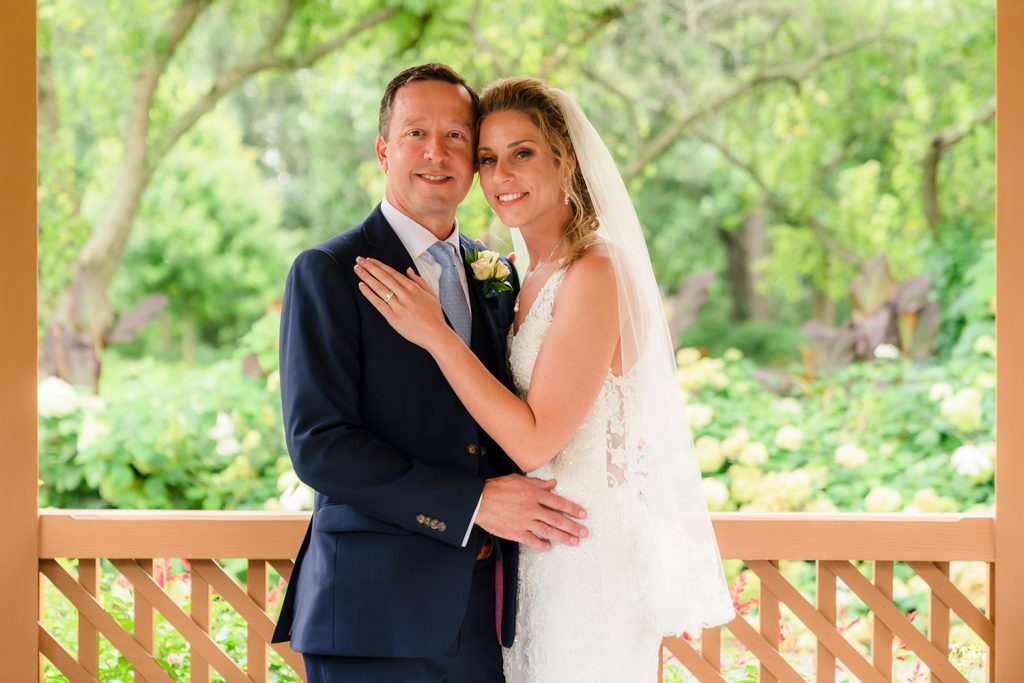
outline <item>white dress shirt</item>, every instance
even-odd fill
[[[384,198],[381,203],[381,211],[411,257],[419,274],[428,284],[436,295],[439,290],[439,282],[442,268],[427,250],[438,240],[430,231],[398,210]],[[443,241],[453,246],[457,264],[461,264],[463,259],[459,239],[458,223],[456,221],[450,235]],[[457,268],[460,282],[471,316],[472,312],[469,295],[468,284],[464,268]]]
[[[438,240],[429,230],[401,212],[385,198],[381,201],[381,212],[411,257],[418,272],[435,294],[439,292],[439,282],[442,268],[427,250]],[[462,263],[462,254],[460,246],[457,219],[450,234],[444,241],[454,246],[457,263]],[[470,303],[468,284],[464,268],[456,268],[470,314],[472,317],[472,307]],[[481,496],[462,541],[462,547],[466,546],[480,508]]]

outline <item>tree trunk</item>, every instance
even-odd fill
[[[236,64],[224,67],[205,94],[153,134],[150,116],[159,82],[174,54],[210,0],[180,0],[162,36],[153,37],[151,52],[136,74],[122,139],[123,153],[116,183],[102,215],[79,254],[75,278],[65,291],[61,309],[46,326],[54,333],[54,357],[44,366],[59,369],[70,367],[64,361],[71,344],[91,344],[96,365],[81,376],[65,377],[74,383],[87,383],[86,373],[98,379],[100,355],[115,319],[108,298],[109,285],[121,262],[143,194],[155,170],[174,144],[236,86],[256,73],[268,70],[296,70],[309,67],[325,56],[342,48],[355,37],[383,22],[396,13],[396,8],[381,8],[359,21],[298,55],[282,56],[275,51],[298,5],[297,0],[285,0],[270,23],[263,42]],[[44,134],[48,123],[49,94],[44,89],[42,103]]]
[[[734,230],[718,229],[718,235],[727,252],[727,268],[726,273],[732,298],[732,319],[737,321],[744,320],[763,321],[771,318],[770,304],[766,296],[759,292],[757,287],[760,277],[754,270],[754,263],[767,254],[767,246],[765,234],[766,217],[763,208],[759,208],[752,210],[740,227]]]
[[[833,326],[835,317],[834,303],[831,297],[825,292],[815,288],[813,295],[813,320],[820,322],[828,326]]]

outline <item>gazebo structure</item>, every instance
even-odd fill
[[[209,681],[213,670],[229,681],[266,681],[271,620],[266,611],[268,566],[287,578],[291,569],[290,557],[307,519],[304,515],[262,513],[102,512],[40,512],[37,505],[36,136],[36,1],[7,0],[0,23],[0,83],[5,96],[0,112],[0,202],[6,219],[0,269],[7,332],[0,339],[0,434],[5,472],[0,498],[5,556],[0,571],[7,607],[0,629],[0,681],[38,681],[44,656],[72,682],[98,679],[97,636],[103,636],[135,666],[137,680],[172,681],[154,659],[154,616],[158,611],[190,644],[192,681]],[[898,638],[929,667],[931,681],[967,681],[948,659],[950,615],[955,614],[989,646],[988,680],[1004,683],[1024,682],[1024,572],[1024,493],[1014,489],[1024,483],[1024,308],[1016,299],[1024,291],[1024,1],[997,0],[997,226],[998,358],[996,508],[994,516],[898,515],[720,514],[714,519],[724,557],[742,559],[761,581],[758,624],[740,617],[724,627],[704,632],[699,649],[680,639],[666,639],[662,645],[701,681],[724,681],[721,671],[721,630],[726,629],[760,661],[760,681],[804,681],[778,651],[777,633],[783,604],[818,639],[814,681],[834,681],[837,662],[859,681],[892,681],[894,639]],[[134,584],[136,625],[129,634],[96,601],[100,558],[107,558]],[[44,576],[79,610],[77,654],[72,655],[40,624],[40,587]],[[211,638],[211,593],[216,593],[246,619],[248,630],[247,661],[243,667],[230,659]],[[836,582],[843,581],[872,612],[870,657],[860,654],[837,629]],[[929,587],[927,634],[920,633],[893,602],[894,563],[906,563]],[[191,610],[184,612],[152,578],[154,558],[188,557],[191,568]],[[988,605],[975,606],[949,581],[949,561],[983,561],[989,568]],[[814,560],[818,585],[812,603],[777,570],[779,560]],[[239,585],[214,560],[227,557],[248,559],[247,585]],[[55,561],[59,558],[78,559],[77,577]],[[274,648],[300,671],[302,663],[289,649]],[[856,569],[853,560],[872,562],[870,579]]]

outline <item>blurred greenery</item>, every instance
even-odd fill
[[[681,382],[714,417],[695,432],[722,445],[742,428],[768,455],[753,466],[728,453],[707,474],[727,491],[721,508],[864,509],[894,502],[922,509],[969,509],[992,501],[991,477],[958,472],[991,461],[994,299],[994,0],[933,0],[923,3],[739,0],[685,3],[602,0],[529,3],[421,0],[320,1],[230,0],[200,3],[179,44],[167,41],[174,12],[192,3],[167,0],[63,0],[40,0],[39,244],[40,338],[60,324],[96,348],[98,384],[73,388],[53,377],[40,384],[40,504],[68,507],[298,508],[309,498],[291,473],[281,433],[276,382],[276,312],[289,262],[301,250],[360,221],[383,194],[383,175],[372,153],[379,98],[388,79],[405,66],[435,60],[447,61],[479,88],[504,75],[535,74],[575,95],[608,143],[633,194],[662,288],[671,297],[694,272],[716,271],[705,305],[679,341],[701,358],[681,364]],[[811,319],[834,327],[851,316],[850,284],[866,260],[884,253],[897,281],[928,275],[942,325],[934,355],[922,364],[883,356],[822,375],[808,370],[800,327]],[[100,343],[110,326],[93,301],[107,302],[114,319],[151,293],[167,295],[168,306],[131,341]],[[506,251],[511,244],[475,187],[459,211],[460,229]],[[141,97],[139,76],[162,63],[149,100]],[[788,426],[801,431],[798,449],[777,445],[778,432]],[[81,297],[83,272],[100,292]],[[695,386],[687,376],[723,364]],[[144,146],[141,164],[130,165],[135,144]],[[796,492],[782,497],[755,493],[772,488]]]

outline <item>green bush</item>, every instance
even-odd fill
[[[687,410],[710,504],[718,510],[777,511],[959,511],[985,508],[993,502],[995,381],[994,341],[981,336],[969,355],[926,364],[884,359],[855,364],[829,375],[814,378],[758,369],[737,350],[726,351],[722,358],[703,357],[695,348],[678,352],[680,383],[689,394]]]
[[[102,397],[80,392],[52,377],[40,384],[40,506],[187,509],[257,509],[277,506],[279,476],[291,468],[282,434],[276,370],[265,378],[245,376],[239,359],[229,359],[203,367],[186,368],[149,361],[112,360],[107,363]]]

